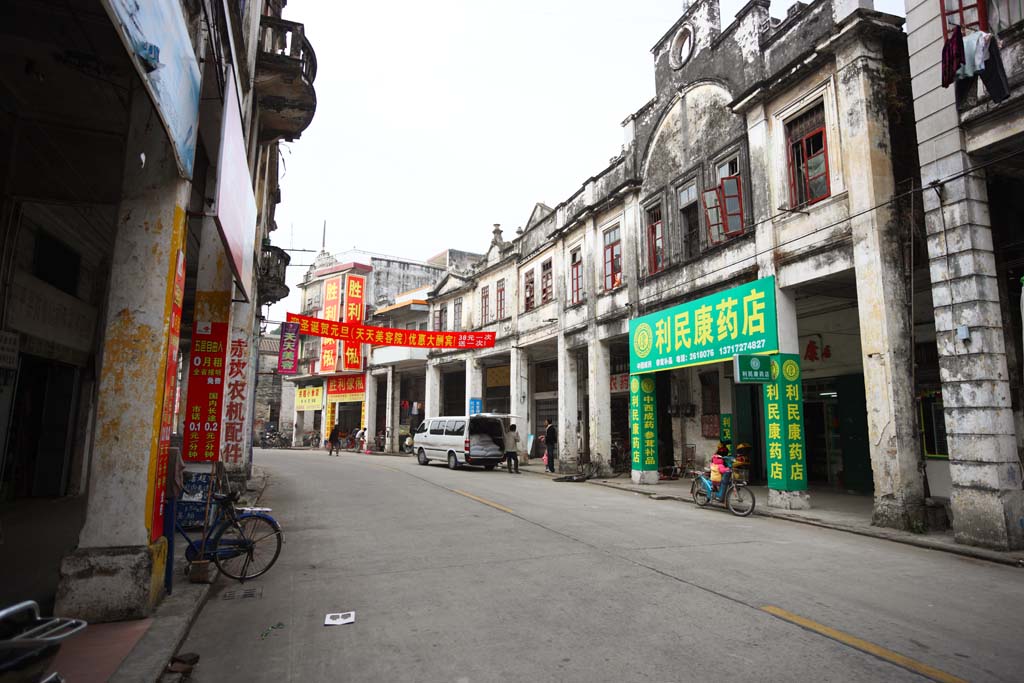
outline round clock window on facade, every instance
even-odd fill
[[[694,42],[694,38],[692,28],[688,25],[683,25],[677,32],[673,40],[670,52],[670,65],[675,69],[679,69],[688,61],[692,54]]]

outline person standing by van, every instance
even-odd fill
[[[518,450],[519,438],[515,424],[510,424],[509,428],[506,432],[504,438],[504,447],[507,466],[509,473],[519,473]]]

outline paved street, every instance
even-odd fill
[[[280,559],[267,575],[244,586],[221,580],[181,650],[201,653],[194,681],[687,681],[691,680],[806,681],[1019,680],[1024,658],[1019,639],[1024,630],[1024,571],[860,536],[761,517],[739,519],[720,509],[708,510],[585,484],[556,483],[546,477],[417,465],[414,459],[346,454],[332,459],[321,452],[256,450],[255,460],[271,477],[263,502],[284,525],[286,542]],[[323,627],[325,613],[356,610],[354,625]],[[259,598],[241,598],[241,588],[258,588]]]

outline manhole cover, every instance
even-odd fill
[[[263,588],[247,588],[249,589],[237,590],[229,590],[221,594],[221,599],[224,600],[249,599],[261,599],[263,594]]]

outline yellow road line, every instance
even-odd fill
[[[820,634],[844,644],[890,662],[905,669],[942,683],[968,683],[965,680],[900,654],[854,636],[818,623],[787,611],[775,606],[767,605],[760,608],[765,612],[806,629]]]
[[[481,503],[492,507],[507,513],[513,514],[512,510],[495,503],[466,492],[459,490],[452,489],[452,491],[458,494],[469,498]]]

